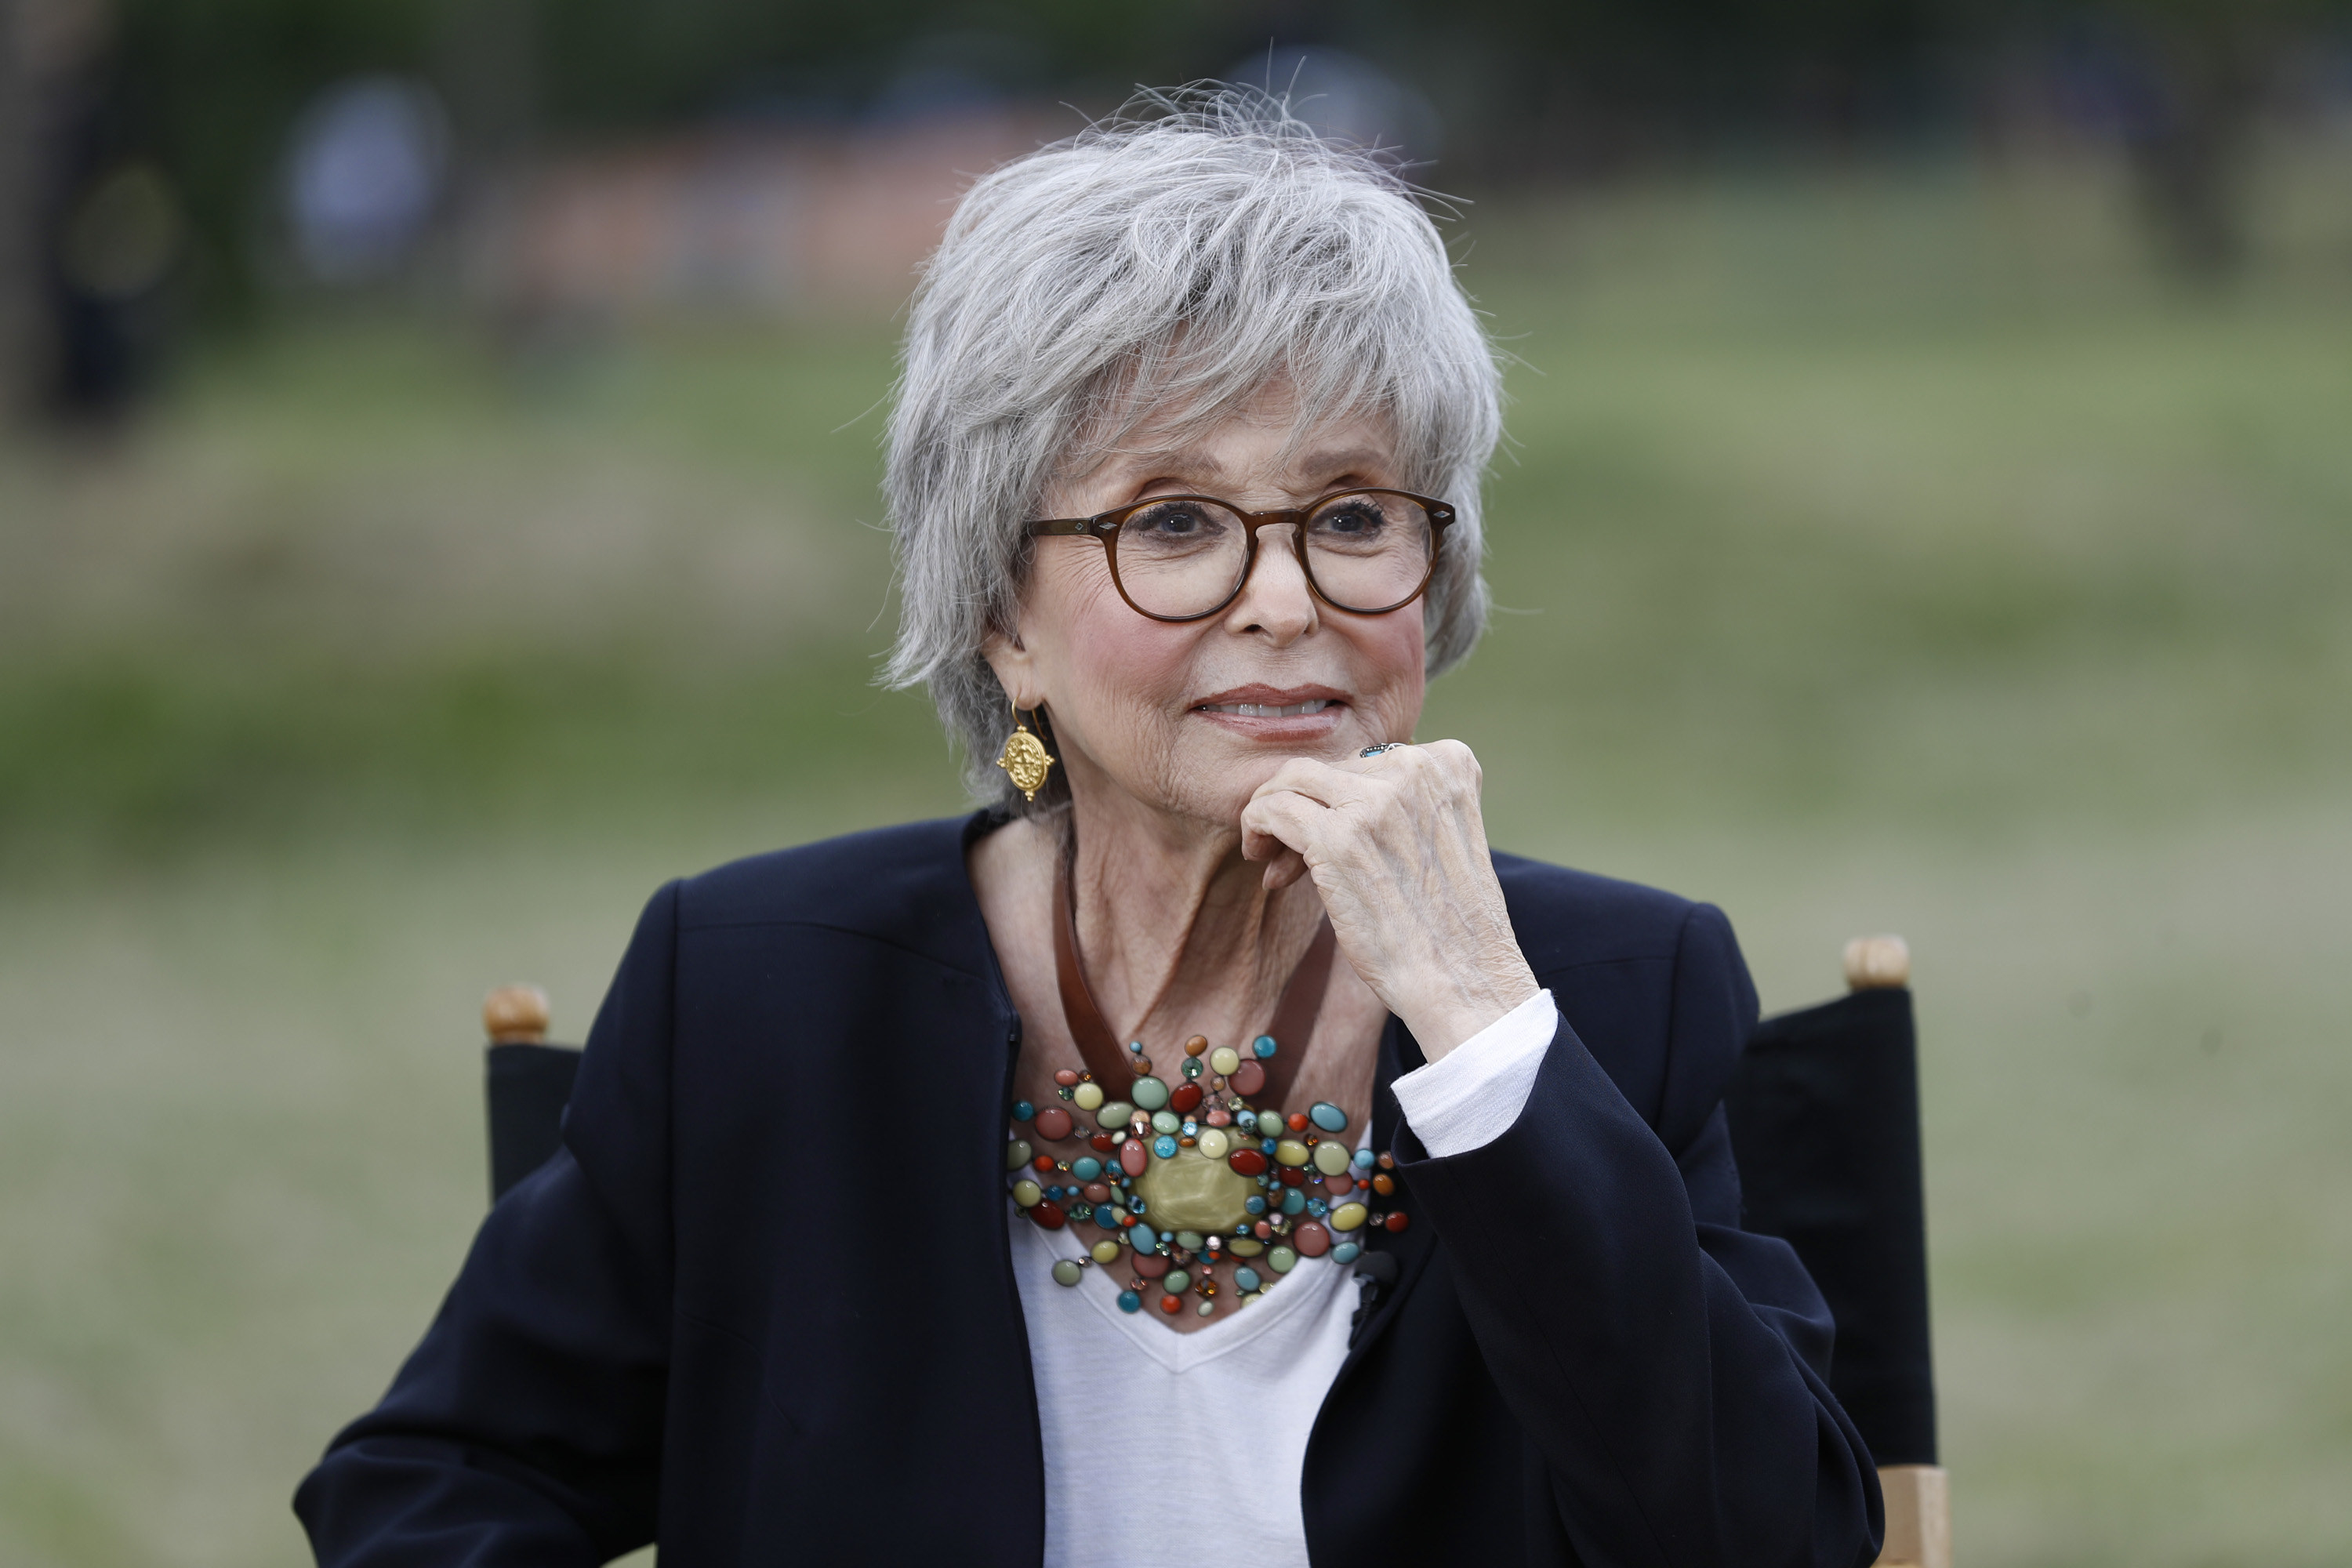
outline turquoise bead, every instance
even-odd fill
[[[1031,1102],[1024,1100],[1014,1101],[1012,1111],[1013,1120],[1019,1121],[1029,1121],[1034,1114],[1034,1109]]]
[[[1153,1144],[1154,1152],[1160,1159],[1172,1159],[1177,1154],[1179,1146],[1175,1138],[1170,1135],[1160,1135]]]
[[[1351,1162],[1359,1169],[1370,1169],[1376,1163],[1376,1156],[1372,1151],[1368,1148],[1354,1152]]]
[[[1255,1056],[1261,1059],[1272,1058],[1276,1053],[1277,1047],[1275,1038],[1270,1036],[1261,1036],[1256,1038],[1252,1047]]]
[[[1148,1112],[1163,1110],[1168,1104],[1171,1097],[1169,1085],[1156,1077],[1147,1076],[1137,1079],[1130,1091],[1132,1101],[1139,1108]]]
[[[1329,1255],[1335,1263],[1344,1265],[1354,1262],[1361,1252],[1360,1247],[1355,1242],[1342,1242],[1333,1247]]]
[[[1139,1040],[1130,1042],[1129,1048],[1132,1054],[1142,1055],[1145,1049],[1143,1043]]]
[[[1346,1114],[1341,1109],[1328,1102],[1317,1102],[1308,1110],[1309,1120],[1321,1131],[1335,1133],[1345,1130],[1348,1121]]]
[[[1142,1303],[1140,1296],[1133,1290],[1123,1290],[1118,1294],[1118,1304],[1122,1312],[1134,1313],[1140,1310]]]
[[[1296,1215],[1305,1209],[1307,1201],[1302,1190],[1295,1188],[1285,1189],[1281,1205],[1283,1214]]]
[[[1258,1195],[1253,1195],[1244,1200],[1245,1211],[1253,1215],[1259,1215],[1265,1213],[1267,1205],[1265,1197]]]
[[[1258,1290],[1261,1285],[1261,1278],[1254,1268],[1243,1267],[1236,1269],[1234,1277],[1236,1286],[1244,1292]]]
[[[1100,1161],[1091,1156],[1086,1156],[1073,1163],[1070,1174],[1080,1184],[1095,1182],[1101,1174],[1102,1167]]]

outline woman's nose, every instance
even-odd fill
[[[1274,524],[1259,530],[1255,557],[1243,588],[1227,611],[1228,630],[1265,636],[1277,646],[1286,646],[1318,625],[1320,607],[1297,558],[1291,524]]]

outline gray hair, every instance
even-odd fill
[[[1175,421],[1178,440],[1219,420],[1278,378],[1293,386],[1298,430],[1337,413],[1370,413],[1388,425],[1409,488],[1446,500],[1457,513],[1423,605],[1430,676],[1468,655],[1486,621],[1479,483],[1501,433],[1497,360],[1416,192],[1380,154],[1318,135],[1276,97],[1212,84],[1144,95],[1118,116],[982,176],[962,198],[914,295],[887,439],[886,489],[899,573],[902,623],[883,679],[891,687],[928,686],[979,798],[1017,805],[1019,795],[992,761],[1013,724],[1004,692],[982,653],[988,634],[1012,627],[1031,552],[1024,529],[1055,479],[1080,469],[1149,416]]]

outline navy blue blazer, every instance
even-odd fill
[[[1037,1563],[1044,1542],[1044,1458],[1001,1174],[1010,1075],[1022,1037],[964,865],[986,816],[890,828],[751,858],[666,887],[649,903],[589,1037],[559,1153],[492,1210],[438,1316],[380,1405],[337,1436],[294,1503],[322,1563],[367,1567],[593,1564],[658,1537],[663,1568],[761,1562]],[[1349,1354],[1314,1426],[1302,1481],[1307,1538],[1317,1563],[1865,1565],[1875,1554],[1882,1504],[1866,1449],[1823,1383],[1832,1330],[1822,1300],[1786,1244],[1739,1230],[1738,1183],[1719,1098],[1756,1016],[1754,991],[1721,912],[1634,886],[1501,855],[1495,860],[1522,949],[1563,1015],[1527,1107],[1511,1131],[1474,1152],[1432,1160],[1402,1123],[1391,1085],[1422,1053],[1394,1018],[1382,1038],[1374,1146],[1395,1150],[1410,1224],[1358,1263],[1366,1299]],[[1112,1406],[1097,1440],[1058,1462],[1099,1468],[1105,1508],[1121,1507],[1146,1476],[1118,1460],[1115,1435],[1151,1417]]]

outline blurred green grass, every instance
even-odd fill
[[[1491,489],[1496,629],[1473,662],[1434,689],[1424,730],[1478,748],[1499,843],[1721,901],[1738,921],[1769,1006],[1826,994],[1846,935],[1896,928],[1919,952],[1941,1385],[1963,1560],[2004,1564],[2338,1563],[2352,1555],[2352,1350],[2338,1327],[2352,1275],[2346,932],[2352,928],[2352,235],[2336,164],[2273,170],[2258,275],[2230,295],[2184,297],[2140,266],[2113,187],[2087,168],[1757,174],[1471,216],[1465,275],[1514,350],[1512,447]],[[954,767],[921,700],[869,686],[891,619],[874,488],[888,322],[754,331],[683,324],[516,359],[430,323],[312,321],[200,355],[148,425],[112,443],[0,455],[0,1558],[37,1564],[299,1562],[284,1497],[328,1433],[380,1389],[461,1257],[483,1185],[472,1005],[490,983],[539,978],[576,1036],[644,894],[665,877],[757,847],[958,806]]]

